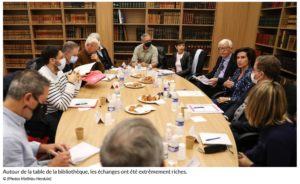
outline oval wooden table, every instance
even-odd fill
[[[107,104],[99,108],[99,99],[98,102],[97,107],[86,111],[80,111],[75,108],[69,108],[62,116],[57,129],[56,139],[56,143],[65,143],[72,147],[81,142],[76,140],[75,129],[77,127],[84,127],[84,137],[83,141],[95,146],[100,147],[105,136],[110,129],[114,127],[117,123],[126,118],[137,117],[141,117],[149,119],[154,125],[163,137],[166,127],[166,123],[170,123],[174,124],[178,112],[172,112],[171,107],[171,99],[165,99],[166,103],[162,105],[153,105],[156,109],[156,110],[144,115],[133,115],[129,114],[123,110],[117,112],[112,116],[115,120],[112,125],[96,124],[96,114],[97,111],[104,114],[107,112]],[[228,151],[212,154],[203,154],[198,151],[198,147],[203,147],[203,145],[198,143],[194,145],[193,150],[187,150],[186,155],[186,160],[182,161],[179,161],[178,166],[185,166],[193,157],[197,157],[200,162],[200,166],[214,166],[219,167],[238,166],[237,152],[235,142],[227,121],[224,118],[222,114],[200,114],[208,121],[199,123],[195,123],[191,120],[185,121],[184,129],[186,135],[191,127],[195,127],[196,132],[203,132],[226,133],[229,137],[233,145],[230,149],[232,151]],[[76,98],[97,98],[104,97],[115,92],[111,87],[112,83],[118,79],[115,79],[111,81],[102,81],[92,86],[87,85],[82,87]],[[121,88],[121,100],[124,107],[131,104],[139,104],[137,98],[145,94],[155,94],[160,91],[162,91],[162,89],[155,88],[153,84],[145,84],[144,88],[137,89]],[[164,76],[162,80],[174,80],[176,83],[176,90],[184,89],[191,90],[199,90],[198,88],[188,81],[177,75],[173,74],[174,75]],[[206,96],[201,97],[179,97],[179,102],[184,104],[195,103],[212,103],[210,99]],[[77,166],[88,166],[99,163],[99,153],[82,162]],[[132,81],[137,81],[138,79],[128,76],[125,82]]]

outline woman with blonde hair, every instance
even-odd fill
[[[245,112],[250,125],[260,129],[259,141],[255,147],[245,153],[239,153],[239,166],[296,166],[296,124],[292,123],[292,121],[288,119],[287,112],[287,102],[285,92],[282,86],[278,82],[270,81],[262,81],[262,82],[254,86],[248,97],[248,103]]]

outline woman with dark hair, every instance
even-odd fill
[[[223,83],[223,85],[225,89],[225,95],[217,98],[218,99],[213,99],[213,102],[217,104],[223,111],[227,110],[231,105],[238,101],[242,96],[246,95],[248,91],[253,85],[252,81],[251,80],[251,74],[253,69],[253,65],[255,61],[255,53],[253,49],[248,47],[246,48],[241,48],[236,50],[234,54],[234,58],[237,63],[238,68],[235,71],[232,77],[227,80]]]
[[[174,69],[177,75],[178,75],[185,78],[185,77],[189,76],[189,75],[191,71],[191,58],[190,53],[185,51],[185,41],[181,40],[180,40],[176,43],[175,47],[177,51],[178,52],[174,53],[172,59],[170,63],[171,64],[170,68]]]
[[[49,94],[47,100],[47,114],[45,119],[50,128],[49,137],[49,141],[50,143],[54,142],[57,126],[63,111],[67,110],[68,107],[73,97],[75,97],[79,90],[80,89],[81,81],[79,74],[74,72],[70,74],[64,74],[62,70],[63,70],[66,63],[66,60],[61,50],[54,46],[47,46],[42,52],[41,56],[39,60],[43,65],[39,70],[39,73],[46,77],[50,82],[49,90]]]

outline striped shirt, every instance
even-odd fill
[[[39,71],[39,73],[43,75],[45,77],[50,81],[49,92],[47,100],[47,114],[55,112],[59,110],[64,111],[66,111],[72,99],[76,96],[79,91],[81,84],[81,80],[80,82],[75,84],[75,85],[69,82],[68,81],[67,76],[62,71],[58,71],[57,75],[51,72],[51,71],[45,64]]]

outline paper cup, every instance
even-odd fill
[[[80,127],[79,127],[75,129],[77,140],[82,140],[84,136],[84,128]]]

